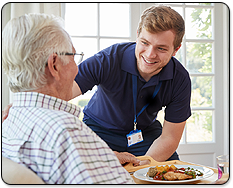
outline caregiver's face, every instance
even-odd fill
[[[141,32],[138,36],[136,42],[135,55],[137,59],[137,67],[140,74],[146,81],[149,81],[151,77],[157,74],[161,71],[163,67],[167,65],[173,55],[174,57],[176,53],[179,49],[181,45],[177,48],[174,51],[174,46],[173,42],[175,37],[175,34],[170,30],[157,33],[151,33],[147,31],[147,30],[143,28]]]

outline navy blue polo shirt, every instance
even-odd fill
[[[159,111],[165,106],[165,120],[175,123],[179,123],[188,119],[191,114],[190,104],[191,88],[191,83],[189,75],[186,70],[178,60],[172,57],[168,64],[156,75],[155,75],[147,82],[141,77],[137,69],[135,53],[135,49],[136,43],[123,43],[113,45],[101,51],[84,61],[79,66],[79,72],[75,79],[83,94],[97,85],[97,90],[83,111],[84,113],[84,120],[90,118],[92,119],[102,126],[110,130],[124,133],[128,133],[133,130],[134,124],[134,110],[132,84],[132,74],[137,76],[137,104],[136,108],[137,114],[149,101],[149,105],[137,119],[137,129],[143,130],[153,123]],[[162,81],[161,89],[153,100],[152,97],[155,87],[160,81]]]

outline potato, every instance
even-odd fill
[[[165,171],[169,171],[170,168],[167,164],[164,168]]]
[[[162,166],[156,166],[157,170],[161,172],[165,171],[164,170],[164,167]]]
[[[166,165],[164,166],[156,166],[157,170],[160,172],[172,170],[176,170],[177,168],[173,165],[170,166]]]
[[[170,168],[173,168],[171,169],[176,170],[176,167],[173,165],[171,165]]]

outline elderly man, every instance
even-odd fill
[[[80,111],[78,107],[67,102],[72,98],[72,88],[75,77],[78,72],[78,68],[74,59],[74,55],[81,56],[84,54],[77,54],[72,44],[70,37],[63,28],[60,19],[56,17],[43,14],[28,14],[12,20],[6,26],[2,34],[2,64],[9,81],[9,86],[14,95],[13,105],[9,112],[8,118],[2,123],[2,154],[3,156],[27,167],[33,171],[47,183],[52,184],[87,184],[100,183],[114,184],[133,183],[132,179],[125,169],[121,165],[117,157],[104,141],[99,138],[95,133],[82,122],[78,118]],[[133,155],[128,154],[135,163],[139,162]],[[120,160],[122,155],[116,153]]]

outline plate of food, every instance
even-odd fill
[[[157,166],[149,167],[138,170],[134,173],[134,177],[141,180],[158,183],[172,184],[177,183],[186,183],[204,179],[209,177],[213,175],[214,171],[209,168],[205,167],[189,165],[161,165]]]

